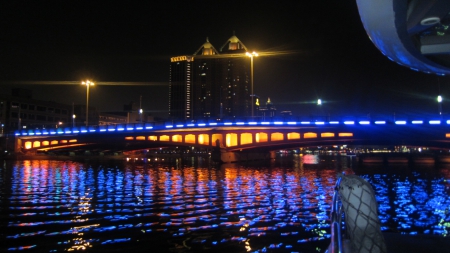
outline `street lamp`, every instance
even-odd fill
[[[253,69],[253,57],[258,56],[258,53],[257,53],[253,51],[252,53],[246,52],[246,56],[250,57],[251,59],[251,113],[252,119],[254,116],[254,97],[253,99],[254,95],[253,86],[254,86]]]
[[[94,85],[94,82],[92,82],[88,80],[86,81],[82,81],[82,85],[85,85],[87,89],[87,93],[86,110],[86,126],[88,126],[88,116],[89,118],[88,114],[89,98],[89,86]]]
[[[73,126],[71,127],[75,127],[75,123],[76,115],[74,114],[72,115],[73,121]]]
[[[441,95],[438,95],[437,98],[438,105],[439,115],[442,115],[442,103],[443,99]]]

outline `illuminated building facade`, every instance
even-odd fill
[[[220,104],[221,102],[221,84],[222,77],[221,68],[221,60],[219,57],[219,53],[208,40],[194,53],[195,60],[194,64],[195,68],[193,89],[194,88],[194,119],[211,118],[220,118],[221,108]]]
[[[169,101],[169,112],[171,119],[184,120],[195,120],[210,119],[214,120],[226,118],[242,118],[251,116],[250,81],[250,59],[244,55],[248,50],[240,40],[234,35],[226,41],[219,51],[208,40],[191,56],[171,57],[170,76]]]
[[[169,94],[169,116],[173,119],[192,119],[193,112],[192,101],[192,63],[194,58],[191,56],[180,56],[176,57],[172,57],[170,67]]]

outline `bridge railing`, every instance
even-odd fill
[[[246,121],[234,120],[236,121],[200,122],[169,122],[122,124],[112,125],[88,126],[42,129],[26,129],[14,132],[15,136],[29,136],[52,135],[70,135],[77,134],[98,133],[125,132],[157,130],[173,129],[217,127],[223,127],[236,126],[240,127],[265,126],[277,126],[281,127],[286,126],[337,126],[341,125],[348,126],[366,126],[403,125],[450,125],[450,120],[398,120],[394,121],[380,120],[363,120],[357,121],[353,120],[335,121],[278,121]]]

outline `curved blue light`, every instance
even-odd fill
[[[322,121],[318,121],[314,123],[316,124],[314,125],[323,125],[326,123]]]
[[[216,126],[218,124],[215,122],[213,122],[208,124],[211,126]]]
[[[266,122],[261,122],[262,125],[270,125],[270,122],[268,122],[264,121]]]
[[[339,124],[339,121],[330,121],[329,124],[333,124],[334,125]]]
[[[186,127],[194,127],[196,125],[191,123],[186,125],[188,126]]]
[[[406,121],[402,120],[399,120],[394,122],[396,123],[394,124],[399,125],[406,125]]]
[[[359,121],[359,124],[362,125],[370,125],[370,121]]]
[[[223,124],[228,126],[234,124],[231,122],[226,122]]]
[[[296,122],[291,121],[286,123],[289,125],[295,125],[298,123]]]
[[[284,122],[277,121],[273,123],[276,125],[284,125]]]
[[[431,120],[430,119],[429,124],[433,125],[437,125],[442,123],[441,122],[440,120]]]
[[[248,122],[248,125],[257,125],[258,123],[253,121],[252,122]]]
[[[386,124],[386,121],[378,120],[380,121],[375,121],[375,124],[379,125],[383,125]]]
[[[302,121],[301,124],[304,125],[308,125],[312,122],[308,121]]]
[[[236,122],[236,125],[245,125],[245,122]]]
[[[412,124],[423,124],[423,120],[414,120],[413,119]]]
[[[199,127],[203,127],[207,125],[204,123],[199,123],[198,125]]]
[[[180,124],[176,125],[177,129],[178,128],[184,127],[184,125]]]
[[[344,121],[344,124],[347,125],[354,125],[354,121]]]

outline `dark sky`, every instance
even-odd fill
[[[121,110],[125,103],[138,102],[141,95],[144,110],[159,116],[166,116],[168,109],[168,86],[170,57],[194,53],[205,41],[207,36],[215,48],[220,48],[233,33],[251,50],[262,52],[285,52],[281,55],[260,57],[254,60],[255,92],[265,101],[269,96],[279,111],[291,110],[294,115],[304,116],[329,114],[344,116],[387,115],[428,114],[437,115],[438,109],[435,99],[440,91],[445,98],[449,91],[450,78],[415,72],[390,61],[379,52],[367,36],[359,17],[355,1],[322,0],[308,1],[167,1],[84,1],[1,1],[0,6],[0,93],[9,93],[12,86],[32,89],[35,98],[60,102],[85,104],[87,90],[78,83],[88,78],[101,84],[90,89],[90,104],[102,111]],[[319,97],[325,102],[320,108],[314,103]],[[442,106],[445,113],[448,100]]]

